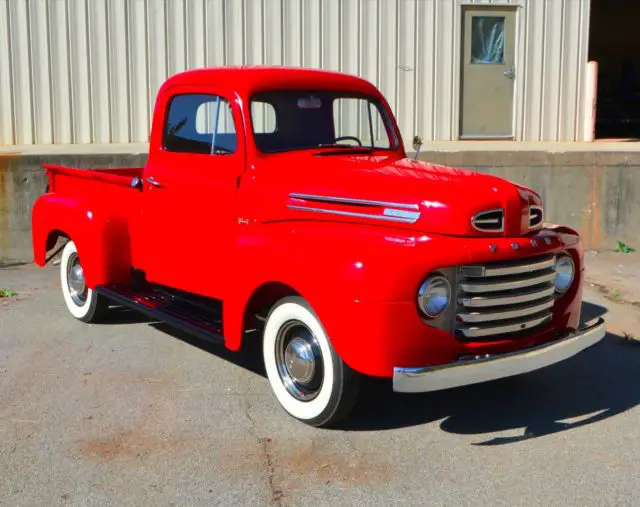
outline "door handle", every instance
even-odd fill
[[[516,75],[515,74],[515,66],[511,66],[510,68],[504,71],[504,75],[510,79],[515,79]]]
[[[148,183],[157,188],[159,188],[162,186],[155,178],[151,177],[147,177],[146,180]]]

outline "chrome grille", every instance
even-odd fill
[[[496,209],[494,210],[489,210],[478,213],[472,217],[472,225],[477,230],[485,232],[500,232],[504,231],[504,210],[500,209]]]
[[[460,339],[467,341],[493,340],[510,337],[543,325],[551,320],[554,301],[555,255],[548,255],[533,258],[482,265],[462,266],[459,271],[458,282],[458,301],[456,325],[456,332]]]

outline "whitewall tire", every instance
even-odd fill
[[[283,299],[274,306],[267,317],[263,339],[263,354],[267,375],[275,396],[286,411],[294,417],[312,426],[327,426],[346,416],[356,402],[360,381],[360,375],[343,362],[334,349],[319,320],[307,302],[299,297],[289,297]]]
[[[87,287],[84,278],[84,271],[82,267],[76,246],[73,241],[69,241],[65,246],[62,253],[60,266],[61,286],[64,300],[68,310],[75,318],[84,322],[94,322],[103,317],[108,308],[108,301],[102,296],[96,293],[91,289]]]

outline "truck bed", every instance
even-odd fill
[[[91,286],[107,283],[127,281],[137,258],[137,247],[135,230],[138,226],[142,210],[140,190],[133,179],[142,176],[143,167],[86,169],[44,164],[43,168],[47,170],[49,181],[47,193],[38,200],[33,210],[34,259],[41,266],[46,260],[46,252],[53,248],[59,236],[65,236],[73,240],[79,249],[90,261],[86,261],[87,283]]]
[[[136,177],[142,177],[144,167],[114,168],[75,168],[64,166],[48,164],[44,164],[43,168],[47,170],[49,177],[49,185],[50,191],[59,191],[66,187],[70,184],[75,187],[75,185],[68,180],[87,180],[97,182],[106,183],[114,185],[131,187],[132,180]],[[82,185],[81,181],[76,183]]]

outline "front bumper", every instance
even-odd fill
[[[604,320],[600,318],[593,322],[587,323],[585,327],[559,340],[535,347],[514,352],[492,356],[486,356],[469,360],[463,360],[443,365],[414,368],[394,368],[393,381],[393,391],[411,393],[436,391],[513,376],[529,372],[563,361],[596,344],[604,338],[606,332]]]

